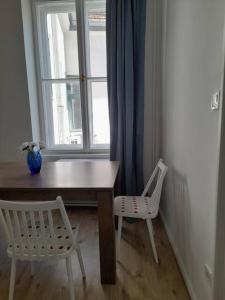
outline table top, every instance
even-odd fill
[[[113,189],[119,168],[119,161],[86,161],[72,160],[70,161],[66,161],[44,162],[40,174],[30,175],[26,162],[0,162],[0,189],[55,189],[59,188],[78,189]]]

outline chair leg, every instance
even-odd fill
[[[120,248],[121,236],[122,229],[122,225],[123,217],[121,216],[119,216],[118,221],[118,229],[117,244],[117,255],[119,259]]]
[[[67,271],[69,283],[69,288],[70,300],[75,300],[74,290],[73,281],[72,266],[71,256],[69,257],[67,257],[66,260]]]
[[[78,243],[76,250],[80,266],[83,278],[86,278],[84,266],[82,257],[80,247],[80,246]]]
[[[146,219],[148,229],[149,233],[149,235],[151,243],[154,256],[154,258],[157,264],[158,264],[158,257],[156,248],[154,239],[154,235],[152,223],[150,219]]]
[[[11,272],[10,279],[9,294],[9,300],[13,300],[14,290],[15,285],[16,269],[16,262],[15,258],[12,258],[11,265]]]
[[[35,274],[35,269],[34,262],[31,262],[31,275],[34,276]]]

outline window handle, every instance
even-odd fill
[[[83,81],[87,80],[86,79],[86,76],[82,74],[80,76],[80,80]]]

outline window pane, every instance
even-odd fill
[[[45,83],[45,93],[46,101],[49,105],[48,111],[51,111],[52,117],[45,116],[52,120],[50,126],[49,135],[50,143],[57,145],[73,144],[76,147],[81,147],[83,143],[82,122],[81,106],[80,95],[80,86],[79,81],[72,83]]]
[[[107,88],[107,82],[101,82],[89,81],[89,90],[90,116],[91,148],[101,148],[100,145],[108,145],[110,140],[109,125],[108,105]]]
[[[86,19],[87,37],[86,43],[87,63],[88,75],[92,77],[106,77],[106,0],[85,0],[86,15]]]
[[[79,74],[78,54],[77,33],[77,25],[75,9],[74,5],[68,6],[57,6],[50,9],[54,10],[49,12],[49,8],[45,15],[47,27],[44,32],[46,33],[47,37],[47,42],[44,42],[42,46],[43,47],[42,52],[45,59],[43,62],[43,66],[42,70],[43,78],[57,79],[62,78],[68,78],[72,76],[78,76]]]

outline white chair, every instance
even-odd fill
[[[117,255],[119,255],[122,226],[123,217],[138,218],[145,219],[147,224],[148,229],[154,256],[156,263],[158,263],[158,257],[156,248],[154,240],[154,234],[151,219],[155,218],[158,214],[159,206],[163,182],[168,169],[161,159],[160,159],[143,192],[141,196],[119,196],[114,198],[114,215],[118,216],[118,227],[117,250]],[[146,196],[149,190],[153,183],[155,184],[153,191],[150,197]]]
[[[13,299],[16,272],[16,260],[26,260],[31,262],[31,272],[33,273],[34,270],[32,265],[34,261],[53,260],[66,259],[66,264],[69,282],[69,288],[70,300],[75,300],[73,281],[71,257],[75,249],[78,256],[79,262],[83,277],[85,278],[85,274],[82,257],[77,239],[78,228],[74,227],[72,228],[63,204],[62,198],[58,196],[55,201],[35,202],[13,202],[0,200],[0,220],[5,231],[8,242],[7,254],[11,259],[11,271],[9,293],[9,300]],[[57,221],[55,217],[57,213]]]

